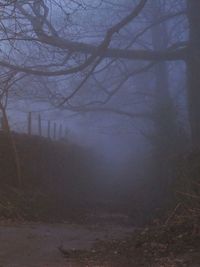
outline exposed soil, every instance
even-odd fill
[[[67,258],[62,255],[58,248],[61,247],[68,251],[90,251],[95,242],[99,240],[112,240],[115,238],[124,238],[134,229],[130,227],[123,227],[116,225],[109,224],[105,225],[94,225],[86,226],[87,225],[60,224],[25,223],[0,222],[0,267],[73,267],[85,266],[87,265],[78,263],[76,259]],[[77,260],[79,257],[77,254]]]
[[[174,224],[166,226],[153,226],[149,228],[141,229],[132,228],[128,223],[119,223],[120,219],[124,222],[125,218],[119,215],[112,215],[104,214],[99,217],[103,218],[104,223],[85,225],[71,224],[67,223],[59,224],[29,223],[25,222],[15,223],[11,221],[4,221],[0,222],[0,267],[100,267],[182,267],[200,267],[200,237],[199,226],[194,226],[189,223]]]

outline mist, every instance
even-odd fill
[[[199,16],[200,2],[195,0],[84,0],[19,0],[5,1],[1,0],[0,5],[0,229],[4,236],[0,245],[2,251],[2,266],[26,266],[32,261],[35,267],[51,266],[97,266],[101,257],[103,266],[150,266],[161,266],[167,262],[172,262],[170,266],[176,266],[176,258],[180,256],[183,263],[186,255],[190,266],[199,266],[194,254],[190,255],[188,251],[199,254],[199,202],[200,190],[199,186],[200,154],[200,21]],[[31,235],[33,248],[39,246],[37,242],[45,233],[49,233],[50,243],[45,237],[39,241],[44,242],[40,252],[34,253],[30,247],[26,255],[14,254],[9,261],[6,255],[15,250],[10,244],[17,240],[20,253],[24,250],[22,239]],[[6,227],[12,227],[15,236],[7,236]],[[34,225],[35,234],[29,224]],[[21,227],[18,232],[15,223]]]

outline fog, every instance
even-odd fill
[[[190,61],[188,44],[191,40],[191,46],[195,44],[192,20],[188,14],[186,0],[171,1],[160,0],[138,1],[123,0],[67,1],[59,0],[53,1],[49,0],[37,1],[14,1],[7,4],[1,2],[0,62],[1,96],[0,94],[2,125],[2,130],[7,129],[14,137],[18,132],[19,136],[39,137],[43,141],[65,146],[77,146],[80,150],[76,155],[75,169],[79,169],[79,162],[87,168],[78,177],[84,185],[84,177],[91,177],[90,187],[95,184],[93,193],[88,189],[87,195],[94,194],[101,195],[92,200],[94,207],[106,191],[118,204],[120,192],[123,196],[121,202],[130,203],[130,214],[139,204],[146,220],[158,209],[165,210],[166,199],[170,199],[173,194],[171,190],[175,180],[178,157],[199,146],[199,95],[195,90],[198,84],[197,77],[193,69],[195,54]],[[14,148],[18,175],[22,175],[20,169],[20,153],[16,144]],[[64,194],[64,188],[58,181],[57,185]],[[70,175],[65,169],[66,182]],[[54,180],[57,177],[55,164]]]
[[[33,261],[33,267],[55,266],[100,266],[98,261],[102,256],[102,262],[113,263],[104,266],[154,266],[196,266],[192,258],[191,265],[184,265],[182,260],[168,265],[174,257],[191,258],[199,243],[200,177],[200,21],[199,13],[200,1],[194,0],[14,0],[8,1],[0,0],[0,230],[3,234],[3,243],[0,239],[0,265],[22,267]],[[78,260],[79,256],[87,259],[87,265],[71,265],[71,258]],[[88,265],[90,258],[96,265]],[[98,238],[110,240],[98,242]],[[19,256],[15,251],[24,252]],[[21,225],[19,230],[14,223]],[[12,253],[14,258],[6,257]],[[123,237],[123,243],[117,239]]]

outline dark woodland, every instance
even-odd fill
[[[200,0],[0,0],[0,267],[98,267],[150,267],[200,267],[200,14]]]

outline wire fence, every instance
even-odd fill
[[[42,117],[40,113],[36,114],[32,112],[27,112],[25,115],[25,119],[16,119],[16,121],[9,119],[9,126],[11,131],[25,133],[31,136],[32,135],[37,135],[43,137],[44,137],[55,140],[59,140],[65,138],[67,130],[65,129],[64,128],[63,123],[43,118]],[[6,130],[5,119],[3,116],[0,116],[0,128],[2,131]]]

